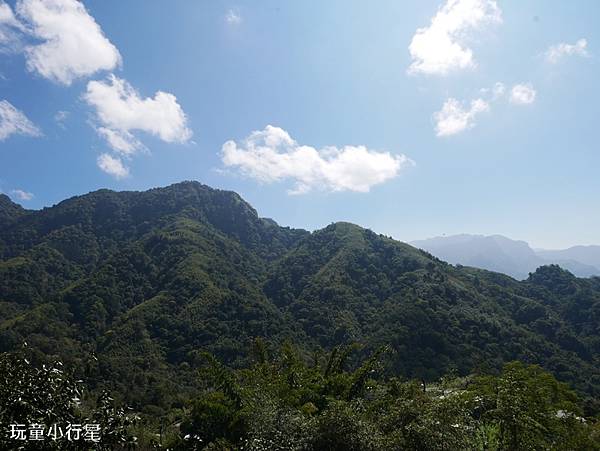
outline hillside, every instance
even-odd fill
[[[255,210],[235,193],[213,189],[195,182],[187,182],[144,192],[117,192],[102,190],[67,200],[39,211],[27,211],[1,198],[0,253],[0,351],[15,350],[26,340],[37,361],[57,356],[84,374],[93,387],[109,387],[133,406],[150,414],[181,404],[195,388],[200,352],[208,350],[231,366],[245,366],[251,341],[260,336],[277,345],[291,339],[306,354],[354,342],[364,344],[363,355],[387,343],[394,349],[387,370],[401,376],[435,379],[453,368],[463,375],[478,370],[493,370],[513,359],[539,364],[586,395],[597,397],[600,393],[599,359],[600,355],[600,278],[580,279],[554,265],[540,268],[522,283],[504,275],[472,268],[452,266],[411,246],[348,223],[335,223],[313,233],[279,226],[274,221],[260,218]]]

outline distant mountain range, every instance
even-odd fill
[[[429,239],[413,241],[410,244],[426,251],[441,259],[450,263],[476,267],[506,274],[518,279],[525,279],[540,266],[551,264],[556,264],[580,277],[600,276],[600,246],[576,246],[562,250],[553,250],[533,249],[524,241],[513,240],[500,235],[485,236],[481,235],[460,234],[451,236],[437,237]]]

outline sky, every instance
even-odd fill
[[[403,241],[460,233],[497,234],[527,241],[535,248],[562,248],[579,244],[600,244],[600,154],[597,122],[600,115],[600,28],[600,3],[594,0],[567,2],[557,0],[505,1],[478,0],[418,1],[266,1],[51,0],[0,1],[0,190],[28,209],[39,209],[96,189],[141,190],[192,179],[217,188],[236,191],[265,216],[283,225],[314,230],[337,221],[349,221]]]

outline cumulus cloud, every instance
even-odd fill
[[[102,70],[111,70],[120,64],[121,58],[118,50],[105,36],[101,28],[87,11],[82,2],[75,0],[19,0],[16,7],[17,13],[27,24],[27,28],[33,37],[43,41],[39,44],[27,46],[25,50],[28,69],[58,83],[69,85],[77,78],[88,76]]]
[[[438,10],[437,14],[433,17],[429,26],[417,29],[409,46],[409,51],[413,61],[408,70],[412,74],[428,74],[445,75],[454,70],[473,68],[476,64],[473,56],[473,52],[465,43],[470,32],[480,29],[486,25],[503,22],[501,11],[496,2],[491,0],[447,0],[446,4]]]
[[[123,163],[120,158],[111,156],[110,154],[104,153],[97,158],[97,164],[100,169],[106,173],[118,179],[119,179],[129,176],[129,170]]]
[[[6,100],[0,100],[0,141],[4,140],[14,134],[33,136],[40,136],[41,132],[25,115],[25,114],[16,108],[9,102]]]
[[[283,129],[269,125],[264,130],[252,132],[246,139],[238,143],[230,140],[223,144],[221,157],[225,166],[236,168],[244,175],[265,183],[269,183],[291,179],[295,185],[289,194],[302,194],[314,190],[367,192],[373,187],[397,176],[402,169],[415,163],[404,155],[393,155],[388,152],[378,152],[362,146],[326,147],[318,150],[313,147],[299,144]]]
[[[174,95],[166,92],[157,91],[153,97],[142,98],[136,90],[126,81],[111,74],[106,81],[90,81],[83,96],[84,100],[95,109],[95,114],[100,125],[97,130],[113,149],[127,155],[131,155],[144,146],[131,132],[136,131],[143,131],[158,137],[162,140],[170,143],[177,142],[182,143],[188,141],[192,135],[192,131],[188,128],[186,116]]]
[[[241,23],[242,22],[242,18],[240,14],[234,10],[232,9],[231,9],[227,11],[225,18],[225,20],[228,24],[233,25],[237,25]]]
[[[517,105],[524,105],[531,104],[535,101],[536,95],[536,91],[530,83],[525,84],[520,84],[514,85],[511,90],[510,97],[510,102]]]
[[[481,113],[490,111],[490,107],[489,103],[480,98],[471,101],[468,106],[453,98],[449,98],[445,102],[441,110],[433,114],[435,124],[436,136],[441,137],[454,135],[474,127],[476,123],[474,119]]]
[[[587,40],[584,38],[578,40],[575,44],[560,43],[549,47],[545,54],[546,61],[550,63],[555,64],[559,62],[563,57],[568,56],[575,55],[585,57],[589,56],[587,49]]]
[[[11,191],[11,194],[18,199],[24,201],[28,201],[32,199],[33,199],[34,195],[33,193],[24,191],[24,190],[19,189],[15,189]]]

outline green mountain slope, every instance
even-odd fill
[[[515,359],[542,364],[582,390],[596,393],[598,388],[598,328],[600,324],[600,279],[578,279],[556,266],[541,267],[523,283],[496,273],[469,268],[455,268],[409,246],[352,225],[343,223],[332,225],[307,237],[278,263],[265,285],[265,293],[300,326],[315,344],[330,347],[351,341],[365,343],[371,348],[390,343],[397,352],[394,359],[394,371],[411,377],[436,378],[452,367],[464,374],[476,368],[493,368],[508,360]]]
[[[200,352],[208,350],[233,366],[246,364],[247,350],[254,337],[264,337],[277,344],[292,339],[309,355],[313,351],[351,342],[363,343],[365,353],[384,343],[395,349],[388,370],[406,376],[433,379],[453,368],[463,375],[478,369],[498,369],[503,362],[515,359],[540,364],[584,393],[597,397],[600,392],[599,358],[600,354],[600,278],[578,279],[556,266],[542,267],[522,283],[499,274],[471,268],[451,266],[422,251],[351,224],[337,223],[312,233],[278,226],[274,221],[260,218],[254,209],[234,193],[212,189],[193,181],[144,192],[115,192],[103,190],[76,197],[40,211],[25,211],[0,199],[0,351],[13,350],[26,341],[39,361],[55,355],[82,371],[94,387],[109,386],[139,409],[167,408],[178,403],[194,389]]]

